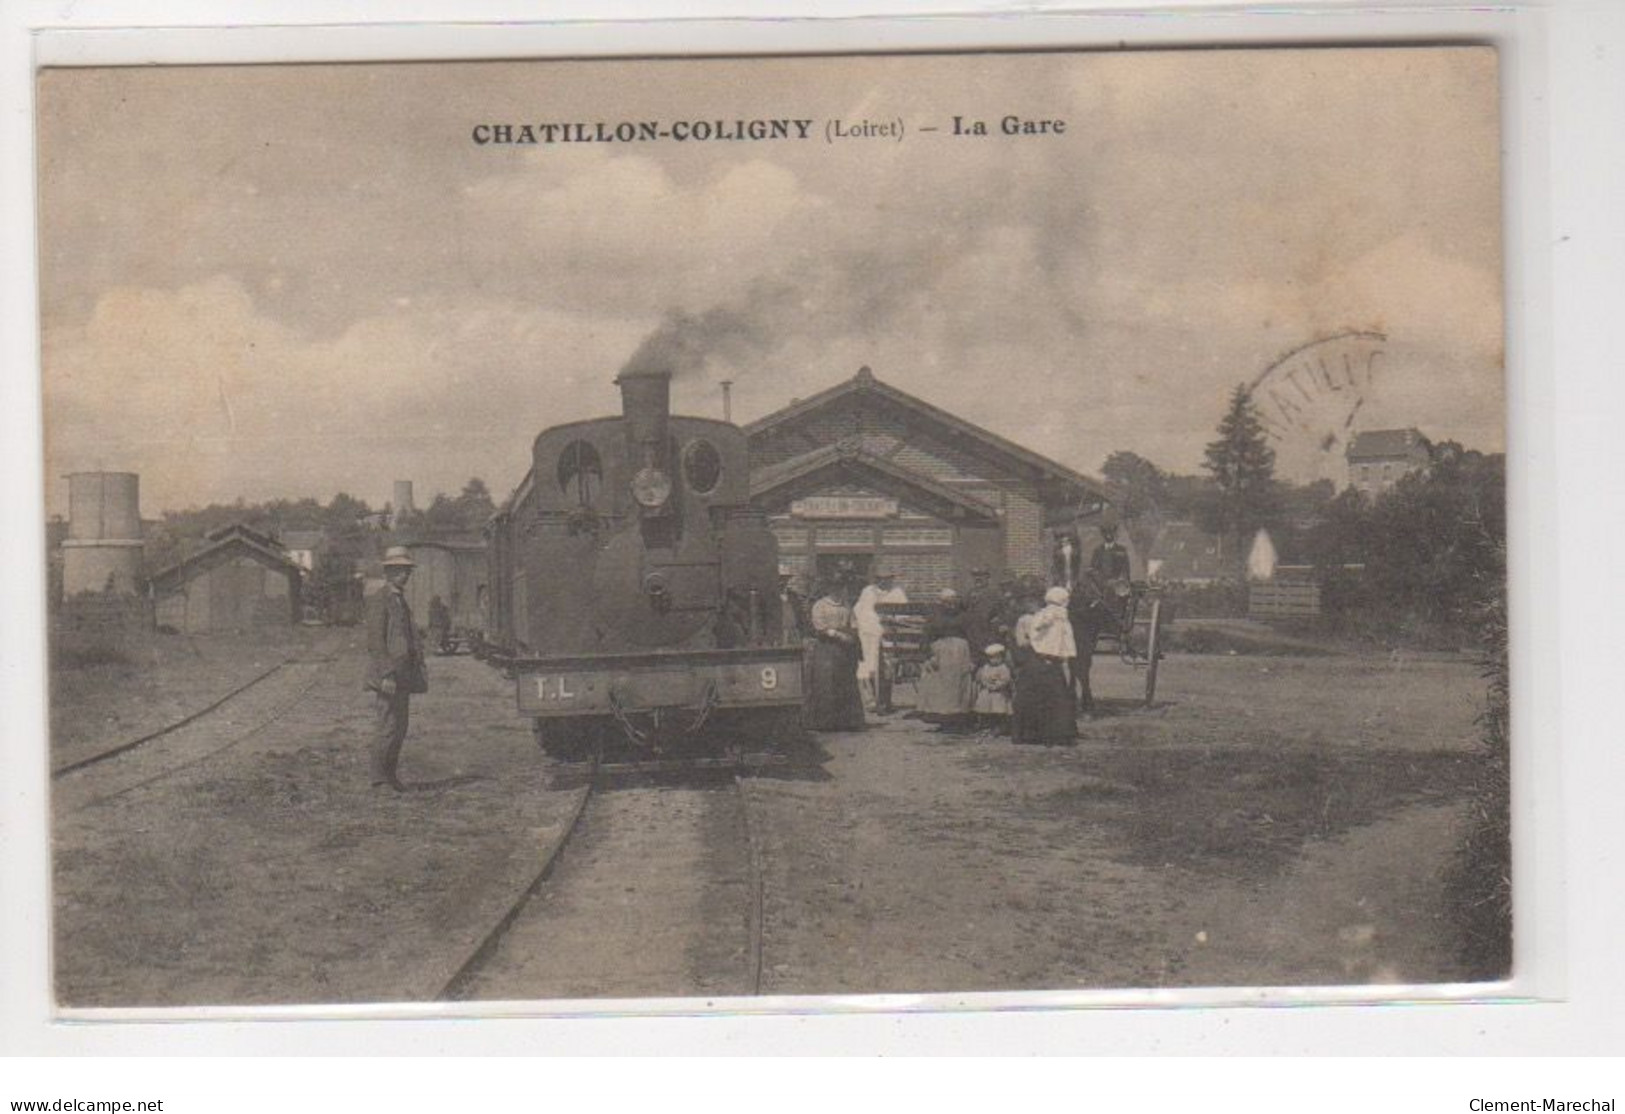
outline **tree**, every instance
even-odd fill
[[[1434,449],[1431,467],[1405,476],[1372,505],[1368,572],[1374,588],[1396,604],[1412,623],[1426,628],[1471,629],[1483,609],[1505,592],[1505,458],[1498,454],[1486,455],[1447,441]]]
[[[1430,468],[1407,475],[1372,502],[1350,488],[1331,501],[1307,536],[1307,552],[1320,571],[1323,604],[1330,613],[1356,620],[1362,627],[1384,637],[1443,644],[1478,634],[1484,615],[1505,604],[1505,485],[1504,456],[1475,452],[1448,441],[1435,448]],[[1347,566],[1361,566],[1361,573],[1346,572]]]
[[[478,477],[473,477],[464,486],[456,501],[465,529],[478,531],[496,510],[491,494],[483,480]]]
[[[1159,529],[1167,517],[1168,491],[1168,476],[1154,463],[1130,451],[1115,451],[1108,457],[1101,467],[1101,474],[1113,488],[1114,504],[1136,550],[1143,557],[1148,553]]]
[[[1216,490],[1210,503],[1201,510],[1205,528],[1222,538],[1231,540],[1230,556],[1240,572],[1252,534],[1269,523],[1274,513],[1274,451],[1269,445],[1249,389],[1240,383],[1231,394],[1228,410],[1217,427],[1218,438],[1206,447],[1204,466],[1213,478]]]
[[[471,533],[479,531],[494,512],[495,507],[487,487],[481,479],[474,477],[465,484],[460,494],[454,497],[437,493],[423,515],[423,525],[429,534]]]

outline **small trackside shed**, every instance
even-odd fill
[[[204,548],[155,574],[149,583],[157,624],[183,633],[194,634],[297,624],[301,614],[301,570],[272,538],[238,524],[209,533]]]
[[[488,575],[486,543],[480,538],[461,537],[442,539],[428,539],[406,543],[418,565],[405,590],[416,623],[425,625],[429,622],[430,602],[437,595],[448,608],[453,630],[484,630],[486,626],[484,610]]]

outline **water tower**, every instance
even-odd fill
[[[390,524],[392,528],[400,528],[404,522],[416,513],[414,502],[413,482],[409,480],[394,480],[393,487],[392,511]]]
[[[139,476],[133,473],[85,472],[67,475],[70,487],[68,533],[63,542],[63,588],[65,595],[108,590],[128,594],[138,593],[142,558],[141,522],[139,512]]]

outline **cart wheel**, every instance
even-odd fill
[[[1161,654],[1160,637],[1162,613],[1162,600],[1159,598],[1152,601],[1148,636],[1146,677],[1145,684],[1145,706],[1150,707],[1153,703]]]

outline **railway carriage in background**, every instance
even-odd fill
[[[622,394],[621,416],[568,423],[545,430],[534,440],[531,470],[489,524],[489,621],[484,654],[514,677],[519,712],[531,718],[541,744],[550,754],[576,760],[609,749],[645,756],[672,754],[711,759],[795,731],[802,702],[801,648],[784,645],[777,583],[778,545],[762,514],[750,506],[747,436],[732,423],[670,414],[670,372],[629,368],[615,381]]]

